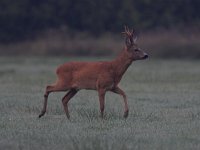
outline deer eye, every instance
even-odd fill
[[[139,52],[139,50],[137,49],[135,49],[135,52]]]

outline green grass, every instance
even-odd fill
[[[65,116],[61,101],[62,97],[66,93],[52,93],[49,97],[47,114],[39,120],[38,116],[42,107],[44,90],[46,85],[55,81],[55,69],[57,65],[69,60],[62,58],[46,58],[0,57],[0,149],[25,150],[33,150],[37,149],[44,150],[81,150],[85,149],[90,150],[134,150],[148,150],[152,149],[165,150],[190,150],[200,149],[200,61],[170,60],[153,60],[137,61],[129,68],[119,86],[126,92],[128,98],[130,114],[127,120],[123,119],[123,101],[121,97],[108,92],[106,96],[106,102],[105,117],[102,121],[99,116],[99,110],[98,97],[96,91],[91,91],[81,90],[70,102],[69,107],[71,118],[70,122]],[[85,60],[89,58],[75,58],[72,60]]]

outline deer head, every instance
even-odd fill
[[[137,38],[138,37],[134,35],[134,31],[133,29],[129,30],[129,29],[126,25],[125,27],[125,31],[121,33],[125,35],[125,42],[126,46],[125,50],[129,53],[131,59],[134,60],[140,60],[148,58],[148,57],[147,53],[146,53],[140,49],[136,43]]]

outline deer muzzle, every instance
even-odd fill
[[[143,59],[147,59],[149,57],[147,53],[144,53],[144,55]]]

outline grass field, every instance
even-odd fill
[[[69,108],[71,116],[71,121],[67,120],[62,106],[61,99],[64,93],[54,93],[49,96],[48,111],[46,115],[42,118],[38,120],[38,116],[42,107],[44,90],[46,85],[55,81],[55,67],[59,64],[69,60],[65,58],[45,58],[1,57],[0,62],[0,150],[34,150],[38,149],[43,150],[85,150],[151,150],[185,150],[192,149],[190,150],[200,149],[200,61],[178,60],[154,60],[138,61],[133,64],[126,73],[120,85],[127,95],[129,104],[130,112],[128,119],[123,119],[123,102],[121,97],[111,93],[107,93],[106,100],[105,118],[102,120],[99,116],[99,110],[98,97],[96,91],[90,91],[82,90],[70,101]],[[75,58],[73,60],[83,60],[87,58]]]

